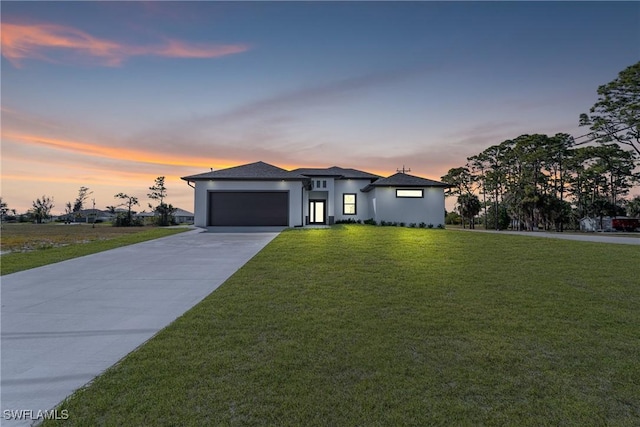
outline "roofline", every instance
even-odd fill
[[[297,168],[290,171],[308,177],[334,177],[337,179],[361,179],[374,180],[382,178],[381,176],[357,169],[349,168],[342,168],[337,166],[333,166],[328,168]],[[351,176],[350,172],[355,172],[356,174],[369,175],[367,176]],[[331,172],[330,169],[339,169],[343,172]]]
[[[195,181],[216,181],[220,180],[237,181],[302,181],[306,181],[311,178],[305,177],[290,177],[282,178],[260,177],[253,177],[249,178],[245,177],[207,177],[188,176],[179,178],[188,182]]]
[[[374,182],[359,190],[363,192],[368,192],[375,188],[447,188],[452,186],[448,184],[422,185],[417,184],[399,185],[378,185]]]
[[[346,176],[342,174],[315,174],[299,173],[298,171],[299,174],[309,178],[322,177],[333,177],[340,180],[354,179],[355,180],[368,180],[370,181],[379,179],[381,178],[377,176],[365,177],[358,177]]]

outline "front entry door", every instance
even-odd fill
[[[309,215],[309,220],[310,224],[326,224],[326,220],[325,207],[326,205],[325,200],[310,200]]]

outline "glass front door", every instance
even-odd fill
[[[325,213],[325,200],[310,200],[309,215],[309,220],[310,224],[326,224]]]

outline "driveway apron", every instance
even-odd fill
[[[214,290],[272,240],[279,233],[209,233],[195,230],[183,233],[8,275],[1,277],[1,405],[0,424],[5,425],[31,425],[45,411],[52,409],[74,391],[86,384],[199,302]]]

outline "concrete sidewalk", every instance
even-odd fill
[[[30,425],[41,411],[50,410],[75,390],[84,385],[147,340],[213,291],[273,239],[279,233],[205,233],[195,230],[168,237],[124,247],[1,277],[1,405],[0,424],[5,425]],[[5,411],[19,411],[10,415]]]
[[[605,233],[587,233],[579,234],[552,232],[536,231],[506,231],[487,230],[473,229],[453,229],[460,231],[491,233],[517,235],[536,237],[561,239],[570,240],[592,242],[618,244],[640,245],[640,237],[632,237],[618,236],[613,233],[603,234]]]

